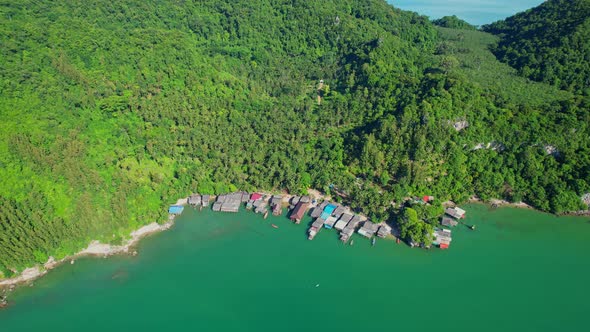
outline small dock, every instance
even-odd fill
[[[282,207],[282,196],[280,195],[274,195],[271,199],[271,207],[273,216],[279,216],[281,215],[283,210]]]
[[[324,228],[328,229],[332,229],[334,226],[337,220],[337,218],[333,216],[329,216],[324,223]]]
[[[381,238],[385,238],[390,235],[391,235],[392,229],[390,226],[384,223],[379,227],[379,228],[377,232],[377,236]]]
[[[309,230],[308,231],[308,240],[313,240],[322,227],[324,223],[325,220],[321,219],[322,218],[317,218],[312,224]]]
[[[439,246],[440,249],[448,249],[452,240],[451,234],[451,230],[447,229],[436,228],[434,231],[433,235],[434,237],[433,244]]]
[[[216,201],[213,205],[212,210],[218,212],[230,212],[235,213],[239,212],[239,208],[241,204],[242,200],[242,192],[236,192],[238,193],[224,194],[218,196]]]
[[[194,207],[196,207],[201,206],[202,202],[202,196],[199,194],[193,194],[189,196],[188,200],[188,204]]]
[[[354,215],[350,221],[345,227],[340,234],[340,240],[346,243],[350,238],[355,231],[358,225],[362,220],[362,218],[358,215]]]
[[[334,227],[336,230],[341,231],[343,230],[350,221],[352,219],[353,215],[346,213],[344,213],[337,222]]]
[[[303,202],[299,200],[298,202],[291,213],[290,218],[293,221],[297,224],[299,224],[305,215],[306,212],[309,206],[309,202]]]
[[[379,227],[378,225],[369,220],[366,220],[363,225],[358,231],[359,234],[363,236],[368,238],[372,238],[377,232]]]
[[[210,200],[211,196],[209,195],[202,195],[202,207],[208,207],[210,204]]]

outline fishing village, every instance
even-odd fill
[[[365,216],[353,212],[351,208],[342,204],[321,198],[316,199],[311,196],[276,195],[263,193],[250,193],[242,191],[217,196],[202,194],[192,194],[188,198],[180,200],[174,205],[170,206],[168,211],[170,221],[182,213],[186,204],[197,209],[210,208],[216,212],[225,212],[238,213],[243,206],[247,210],[262,215],[262,219],[267,219],[270,213],[276,217],[282,215],[285,208],[287,209],[287,218],[295,224],[300,224],[307,214],[313,220],[308,224],[307,239],[312,240],[324,229],[328,230],[335,229],[339,234],[340,239],[344,244],[355,245],[352,237],[355,232],[365,238],[369,239],[373,247],[378,238],[393,240],[397,243],[405,242],[411,247],[431,248],[421,243],[416,243],[402,239],[399,231],[395,226],[386,222],[375,223]],[[447,207],[444,214],[440,219],[439,226],[434,228],[432,235],[432,244],[441,249],[449,249],[452,239],[452,228],[460,224],[466,215],[466,211],[458,207]],[[431,196],[425,196],[418,200],[425,205],[433,198]],[[277,224],[271,222],[270,227],[279,228]],[[469,229],[474,230],[475,225],[466,225]]]

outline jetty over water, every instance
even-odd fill
[[[317,234],[322,227],[323,223],[324,225],[325,220],[321,218],[317,218],[312,224],[308,232],[309,236],[308,237],[309,240],[313,240],[313,239]]]
[[[352,213],[350,208],[339,203],[331,202],[327,200],[317,202],[308,196],[294,196],[289,199],[290,209],[289,219],[299,224],[311,206],[310,215],[313,221],[308,230],[308,240],[314,239],[322,228],[330,229],[334,228],[340,232],[340,240],[346,243],[356,231],[363,237],[375,240],[375,236],[385,238],[394,235],[399,238],[399,234],[395,233],[391,226],[383,222],[377,224],[361,215]],[[282,214],[283,202],[283,196],[258,193],[250,193],[243,191],[217,195],[211,210],[218,212],[239,212],[240,206],[245,203],[247,209],[254,209],[256,213],[263,213],[265,220],[269,212],[269,204],[273,215],[278,216]],[[465,215],[465,210],[455,207],[445,209],[445,214],[442,218],[441,225],[449,227],[456,226]],[[434,239],[433,243],[443,249],[449,248],[451,240],[451,231],[443,228],[436,228],[432,235]],[[193,206],[209,206],[210,195],[191,194],[186,202]],[[174,205],[169,207],[170,219],[182,213],[183,205]],[[410,241],[410,245],[420,245]],[[275,224],[271,225],[276,228]]]
[[[273,212],[272,212],[274,216],[278,216],[282,214],[282,196],[280,195],[274,195],[271,199],[271,207]]]
[[[379,228],[377,234],[377,236],[381,238],[385,238],[389,235],[391,234],[392,228],[388,225],[384,223]]]
[[[346,213],[344,213],[337,222],[334,227],[337,230],[342,231],[350,221],[353,217],[353,215]]]
[[[320,217],[324,209],[328,204],[328,203],[326,200],[319,205],[314,208],[310,215],[312,218],[316,218]]]
[[[369,220],[368,220],[364,222],[363,226],[359,229],[358,233],[363,236],[369,238],[373,237],[377,232],[379,227],[378,225]]]
[[[450,216],[456,219],[460,219],[465,218],[466,211],[457,207],[452,207],[454,208],[449,208],[445,209],[445,213]]]
[[[433,244],[438,246],[442,249],[448,249],[452,240],[451,235],[451,230],[447,229],[444,229],[436,228],[433,234],[434,238]]]
[[[352,219],[351,220],[342,231],[341,233],[340,240],[344,242],[347,242],[355,231],[357,227],[363,219],[358,215],[354,215]]]
[[[224,195],[219,195],[216,201],[213,205],[213,211],[230,212],[235,213],[239,211],[239,208],[242,202],[242,192],[233,193]]]
[[[306,211],[307,211],[309,204],[308,202],[302,202],[300,199],[299,201],[294,208],[291,214],[290,219],[296,223],[299,224],[304,216]]]
[[[202,202],[202,196],[198,194],[193,194],[189,196],[188,200],[188,204],[196,207],[197,206],[201,206]]]

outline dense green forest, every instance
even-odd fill
[[[463,20],[454,15],[451,16],[445,16],[441,18],[433,20],[432,23],[438,26],[442,27],[455,29],[472,30],[476,30],[478,29],[474,26]]]
[[[377,221],[397,219],[398,209],[409,195],[435,195],[435,205],[415,207],[399,216],[400,225],[408,225],[407,236],[420,243],[440,212],[440,201],[464,201],[474,193],[483,199],[495,197],[527,202],[540,209],[557,213],[584,208],[579,196],[590,190],[589,100],[537,82],[532,102],[526,96],[529,83],[502,66],[487,49],[489,43],[473,41],[490,36],[482,32],[437,28],[425,17],[395,9],[381,0],[325,0],[321,1],[235,0],[231,1],[71,0],[52,2],[25,0],[0,2],[0,270],[6,277],[50,256],[61,258],[86,246],[91,239],[117,243],[139,225],[165,220],[166,205],[192,192],[221,193],[236,190],[284,190],[297,194],[311,187],[328,192],[336,188],[352,206]],[[496,85],[510,81],[514,91]],[[494,75],[477,73],[501,67]],[[318,92],[319,80],[326,82]]]
[[[590,29],[590,0],[549,0],[539,6],[501,21],[483,27],[484,31],[499,35],[501,39],[493,51],[501,60],[506,62],[515,68],[524,76],[537,81],[546,82],[574,92],[590,95]]]

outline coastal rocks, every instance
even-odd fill
[[[169,229],[172,225],[173,224],[169,222],[165,224],[161,225],[155,222],[153,222],[131,233],[132,240],[130,241],[133,241],[142,237],[149,234],[163,230]]]
[[[590,210],[582,210],[580,211],[571,211],[562,213],[559,215],[576,216],[590,216]]]
[[[182,198],[178,199],[175,205],[184,205],[188,204],[188,199],[189,199],[187,196],[186,198]]]
[[[0,309],[7,307],[8,303],[7,296],[7,292],[8,292],[5,288],[4,290],[0,290]]]
[[[108,244],[104,244],[97,241],[92,241],[89,246],[76,254],[72,256],[66,257],[57,262],[54,257],[50,257],[48,261],[42,266],[37,266],[26,269],[18,276],[10,279],[0,280],[0,288],[7,286],[12,288],[16,285],[31,281],[47,273],[47,270],[54,268],[60,263],[64,263],[70,260],[70,265],[75,263],[74,258],[87,255],[105,257],[120,253],[128,253],[131,247],[137,243],[142,238],[150,234],[172,228],[173,222],[168,222],[161,225],[155,222],[146,225],[131,233],[131,237],[124,245],[116,246]],[[133,251],[133,255],[137,255],[137,251]]]
[[[113,247],[112,245],[100,243],[99,241],[92,241],[87,248],[81,251],[80,254],[85,255],[109,255],[113,253]]]
[[[58,261],[57,263],[56,259],[52,256],[51,255],[46,263],[44,263],[44,268],[50,270],[48,269],[52,269],[57,265]]]
[[[0,281],[0,286],[6,286],[29,281],[37,278],[42,275],[46,273],[46,271],[37,266],[34,267],[25,269],[21,274],[21,275],[15,278]]]

